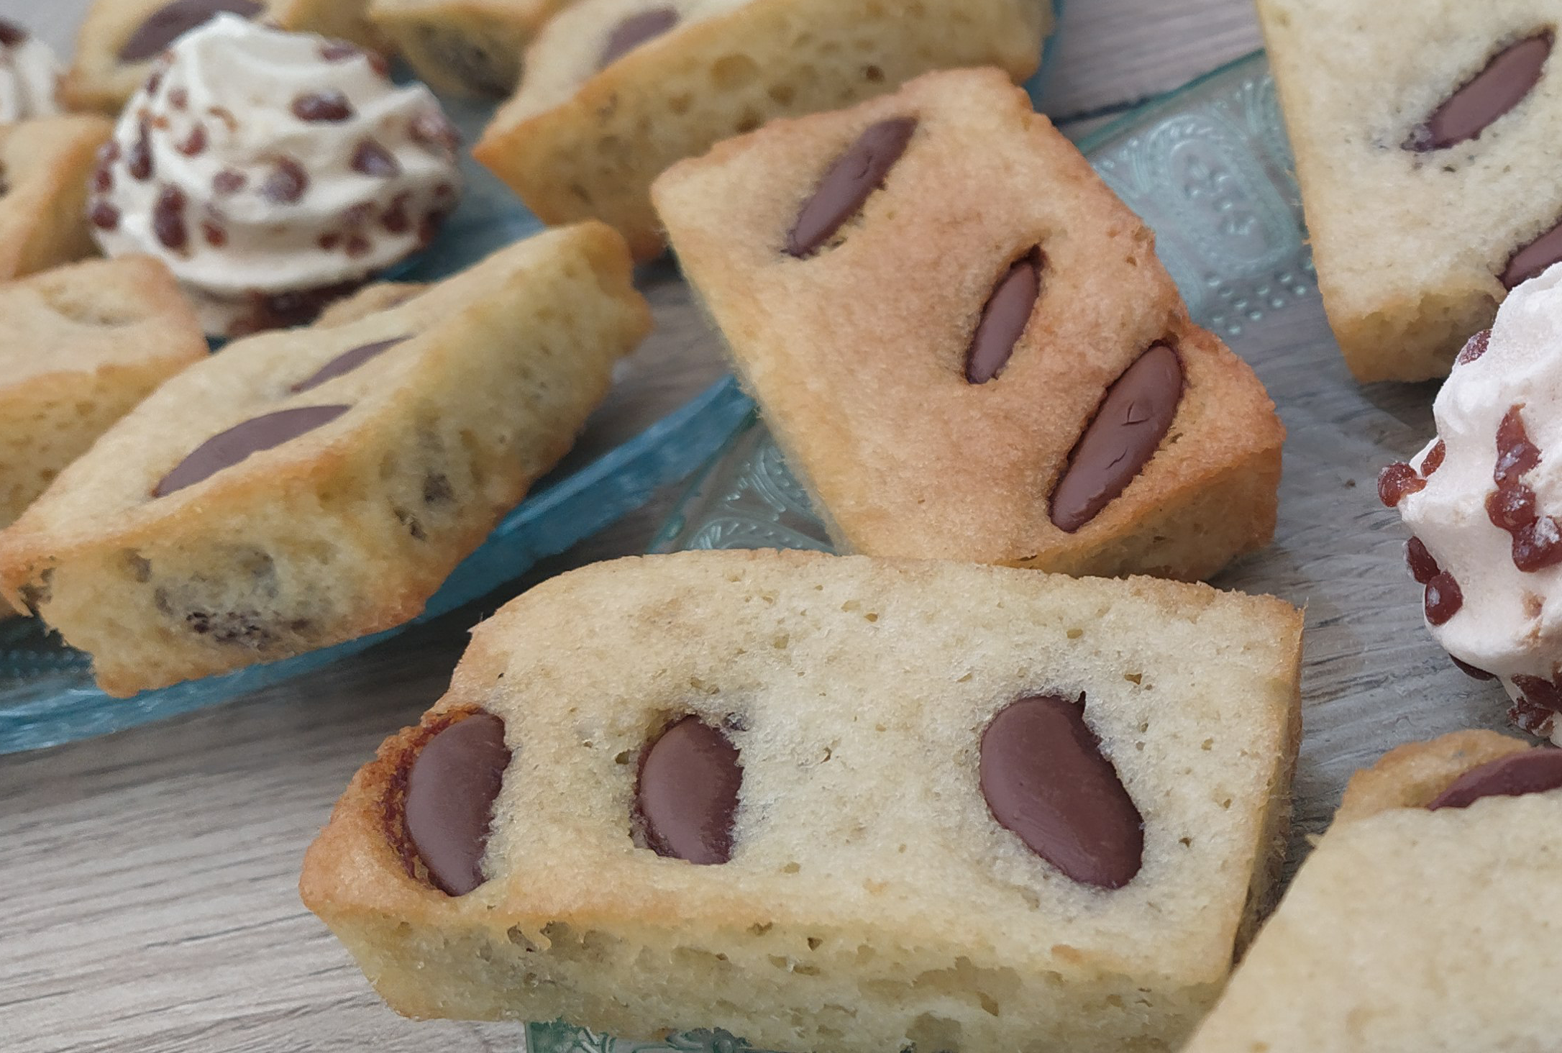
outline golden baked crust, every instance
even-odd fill
[[[401,306],[348,325],[274,333],[243,340],[178,375],[118,423],[0,538],[0,585],[8,599],[35,608],[70,644],[92,655],[99,686],[116,696],[297,654],[397,625],[416,615],[458,562],[480,544],[503,514],[569,449],[588,414],[608,389],[612,367],[649,330],[649,309],[632,287],[629,256],[620,236],[602,224],[581,224],[519,242]],[[270,413],[321,406],[345,408],[334,420],[159,498],[152,496],[161,479],[213,436]],[[361,366],[306,390],[293,390],[347,351],[398,340]]]
[[[85,115],[68,115],[0,125],[0,174],[5,188],[0,197],[0,280],[29,274],[97,254],[85,215],[88,178],[94,166],[96,150],[108,139],[113,125],[103,118]]]
[[[1051,19],[1051,4],[1042,0],[925,0],[913,7],[870,0],[580,0],[545,26],[527,55],[522,89],[495,117],[473,154],[515,190],[535,213],[549,224],[596,216],[624,232],[638,260],[657,256],[666,245],[648,195],[652,180],[673,162],[702,153],[721,139],[757,128],[771,118],[834,109],[880,94],[929,69],[985,65],[1002,67],[1018,82],[1034,72]],[[677,11],[682,21],[674,30],[637,48],[599,72],[597,65],[613,29],[633,14],[666,7]]]
[[[289,31],[315,33],[332,39],[343,40],[390,55],[395,55],[395,46],[387,34],[371,19],[369,11],[370,0],[268,0],[267,18]]]
[[[425,283],[401,282],[381,282],[368,285],[347,298],[334,302],[321,313],[314,324],[317,329],[354,322],[373,314],[396,307],[419,295],[431,286]]]
[[[652,192],[685,273],[722,330],[736,367],[840,547],[869,555],[1001,563],[1076,574],[1143,573],[1198,580],[1273,536],[1283,428],[1253,371],[1211,334],[1193,325],[1170,278],[1153,253],[1153,235],[1104,185],[1081,156],[997,70],[933,73],[850,111],[779,122],[669,169]],[[1116,500],[1072,534],[1049,518],[1049,499],[1076,443],[1112,383],[1155,342],[1174,343],[1186,379],[1181,404],[1158,451]],[[822,172],[867,126],[909,114],[921,121],[906,151],[838,243],[802,260],[783,252],[787,232]],[[1040,299],[1003,373],[985,384],[966,383],[965,355],[988,294],[1010,265],[1039,244],[1046,258]]]
[[[1284,898],[1243,959],[1220,1001],[1185,1048],[1185,1053],[1315,1053],[1417,1053],[1464,1050],[1541,1051],[1553,1048],[1562,1019],[1555,999],[1521,997],[1537,980],[1562,968],[1562,792],[1487,797],[1462,808],[1425,809],[1428,803],[1464,772],[1503,755],[1532,749],[1528,743],[1490,732],[1473,730],[1399,748],[1353,778],[1335,822],[1299,870]]]
[[[1471,142],[1423,154],[1401,148],[1417,126],[1456,89],[1481,70],[1496,49],[1548,26],[1556,32],[1556,6],[1531,0],[1491,0],[1477,5],[1438,0],[1413,5],[1352,0],[1258,0],[1257,8],[1294,155],[1323,304],[1348,366],[1360,382],[1444,377],[1467,338],[1490,325],[1506,292],[1499,278],[1511,254],[1562,219],[1562,188],[1550,174],[1562,94],[1556,60],[1529,95]]]
[[[1350,780],[1334,819],[1335,823],[1352,821],[1397,808],[1424,808],[1465,772],[1503,756],[1532,748],[1530,743],[1492,731],[1470,730],[1446,735],[1434,740],[1406,744],[1389,751],[1371,767],[1357,772]]]
[[[942,562],[897,562],[790,552],[694,552],[598,564],[542,583],[479,627],[444,699],[360,771],[307,856],[300,889],[395,1009],[413,1016],[566,1020],[626,1035],[721,1026],[765,1049],[863,1051],[893,1049],[1174,1049],[1221,987],[1239,931],[1266,879],[1299,732],[1300,613],[1280,601],[1149,579],[1091,580]],[[1113,892],[1073,883],[995,824],[976,784],[976,742],[989,717],[1017,697],[1039,692],[1086,695],[1085,715],[1146,821],[1143,870]],[[505,719],[512,755],[486,854],[489,882],[452,899],[416,878],[400,808],[410,756],[451,716],[482,708]],[[634,846],[629,815],[639,755],[650,732],[687,712],[727,727],[742,751],[743,787],[730,863],[699,867]]]
[[[6,338],[0,345],[0,529],[12,524],[66,466],[87,450],[98,436],[171,375],[208,356],[207,343],[192,310],[165,267],[151,258],[130,256],[111,261],[86,261],[0,285],[0,318],[4,319]]]
[[[520,80],[523,54],[543,24],[572,0],[371,0],[368,14],[380,31],[387,35],[422,80],[440,92],[480,96],[508,96]]]

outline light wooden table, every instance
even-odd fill
[[[520,585],[314,677],[204,713],[94,741],[0,760],[0,1046],[11,1053],[122,1053],[373,1050],[377,1053],[517,1051],[519,1026],[409,1022],[386,1010],[324,927],[299,904],[295,888],[301,856],[351,775],[390,730],[412,721],[441,693],[472,623],[519,590]],[[1045,110],[1073,132],[1259,46],[1250,0],[1069,0]],[[538,571],[539,575],[643,549],[679,488],[658,494],[647,507]],[[0,16],[22,22],[66,53],[86,0],[0,0]],[[660,379],[673,401],[700,388],[718,364],[695,360]],[[671,306],[659,320],[685,330],[703,323]]]

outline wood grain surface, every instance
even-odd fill
[[[296,881],[301,856],[351,775],[389,731],[411,721],[441,693],[471,625],[530,582],[575,565],[642,551],[679,489],[669,487],[642,510],[493,597],[304,681],[255,695],[215,710],[102,739],[0,761],[0,1048],[12,1053],[117,1053],[346,1051],[465,1053],[520,1050],[519,1026],[406,1022],[383,1007],[341,948],[297,900]],[[1077,129],[1257,47],[1258,35],[1249,0],[1069,0],[1045,110]],[[662,337],[680,346],[667,370],[644,379],[670,407],[705,385],[720,369],[714,341],[684,296],[664,287],[656,295]],[[67,54],[85,0],[0,0],[0,16],[22,22]]]

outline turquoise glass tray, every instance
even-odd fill
[[[1456,670],[1423,628],[1419,587],[1409,580],[1403,561],[1403,533],[1394,513],[1379,506],[1374,486],[1379,467],[1420,450],[1434,432],[1430,411],[1435,384],[1359,386],[1350,378],[1326,323],[1313,272],[1292,161],[1267,64],[1260,53],[1241,60],[1142,108],[1079,144],[1103,178],[1157,233],[1157,248],[1198,322],[1216,332],[1253,366],[1271,394],[1288,429],[1278,529],[1272,546],[1234,564],[1213,581],[1219,587],[1277,595],[1307,610],[1303,688],[1304,735],[1295,785],[1295,814],[1288,866],[1293,870],[1333,813],[1348,776],[1395,745],[1470,727],[1504,728],[1507,702],[1501,689],[1470,680]],[[701,471],[655,541],[651,551],[779,547],[832,551],[826,532],[757,415],[751,413],[726,448]],[[622,1041],[561,1024],[533,1024],[527,1032],[531,1053],[723,1053],[747,1049],[740,1040],[721,1032],[691,1032],[653,1041]]]

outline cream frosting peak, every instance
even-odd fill
[[[1550,730],[1546,713],[1562,694],[1562,537],[1556,518],[1562,517],[1562,267],[1561,263],[1512,291],[1502,306],[1482,352],[1474,344],[1455,367],[1434,402],[1437,437],[1412,461],[1425,486],[1404,496],[1397,504],[1405,523],[1461,594],[1457,611],[1437,625],[1430,616],[1427,623],[1439,643],[1462,663],[1500,678],[1531,730]],[[1506,526],[1497,525],[1488,506],[1505,498],[1512,509]],[[1508,467],[1500,496],[1497,475],[1502,454]]]
[[[426,87],[394,87],[379,56],[310,34],[288,33],[224,13],[177,41],[124,111],[96,180],[91,212],[99,242],[110,256],[140,251],[161,257],[197,302],[210,333],[250,327],[241,317],[256,298],[335,287],[363,281],[425,245],[443,215],[454,207],[459,187],[452,127]]]

